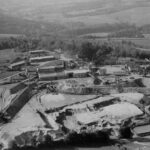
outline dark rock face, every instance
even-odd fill
[[[120,131],[121,137],[124,138],[128,139],[132,138],[133,134],[131,131],[131,128],[129,127],[123,127],[125,128],[121,128]]]
[[[12,147],[14,148],[18,148],[33,147],[38,147],[39,145],[46,144],[51,144],[52,142],[52,136],[49,134],[52,134],[48,131],[36,130],[38,131],[28,131],[24,133],[23,133],[20,135],[16,136],[12,143]]]

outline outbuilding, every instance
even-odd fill
[[[53,56],[44,56],[42,57],[34,57],[30,58],[30,62],[31,64],[34,63],[38,63],[50,61],[55,60],[55,57]]]
[[[8,66],[9,69],[11,70],[18,71],[16,70],[21,70],[22,67],[25,66],[26,62],[25,64],[25,61],[18,61],[20,62],[13,63]]]

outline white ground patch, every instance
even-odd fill
[[[7,107],[9,106],[11,102],[16,96],[16,94],[11,94],[9,89],[5,88],[0,88],[0,111],[2,111]]]
[[[143,94],[139,93],[120,93],[118,94],[112,94],[112,96],[117,97],[119,97],[122,101],[126,101],[134,104],[139,104],[139,101],[145,96]]]

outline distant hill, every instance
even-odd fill
[[[106,24],[97,25],[93,26],[95,25],[91,26],[93,25],[87,27],[75,29],[73,30],[71,30],[67,31],[71,34],[75,35],[79,36],[77,35],[82,35],[92,33],[105,33],[103,32],[108,33],[115,32],[129,29],[136,28],[135,26],[127,23],[116,23],[112,24],[104,23]]]
[[[83,23],[86,25],[91,25],[109,23],[121,23],[123,22],[134,23],[138,25],[150,24],[150,1],[148,0],[0,0],[0,9],[6,14],[22,18],[39,21],[53,22],[61,24],[65,24],[72,22],[77,23],[78,22]],[[76,27],[76,23],[75,25],[74,27]]]
[[[44,33],[48,34],[52,32],[60,32],[68,30],[76,34],[87,34],[87,31],[92,32],[92,31],[97,32],[101,32],[102,28],[103,29],[113,30],[109,28],[111,25],[120,24],[134,24],[137,26],[145,26],[142,30],[145,31],[150,30],[145,25],[150,24],[150,0],[0,0],[0,33],[14,33],[35,32]],[[102,27],[103,25],[107,25],[106,28]]]
[[[27,19],[23,19],[18,17],[14,17],[4,14],[0,12],[0,34],[23,34],[28,33],[33,34],[31,33],[42,34],[40,33],[44,34],[53,33],[57,31],[57,32],[65,30],[65,27],[61,25],[59,25],[55,23],[50,23],[38,21],[32,21]]]

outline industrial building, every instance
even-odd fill
[[[83,70],[77,69],[79,70],[66,70],[65,73],[65,75],[66,73],[69,78],[81,78],[88,77],[89,76],[89,72],[91,71],[87,70],[81,69]]]
[[[29,60],[31,64],[34,63],[38,63],[50,61],[55,60],[55,57],[53,56],[45,56],[41,57],[33,57],[29,59],[31,60]]]
[[[19,70],[21,70],[22,67],[25,66],[26,62],[24,61],[18,61],[20,62],[13,63],[8,66],[9,69],[14,71]]]
[[[49,73],[60,72],[64,71],[64,66],[62,65],[58,66],[54,66],[46,67],[39,68],[37,69],[38,73]]]
[[[47,74],[43,73],[40,73],[39,76],[40,81],[49,81],[62,79],[66,79],[67,78],[67,74],[66,76],[65,72],[62,72],[58,73],[48,73],[50,74],[46,73]]]
[[[51,71],[51,72],[55,71],[55,72],[56,73],[44,73],[43,74],[44,70],[39,70],[39,73],[38,73],[40,81],[49,81],[62,79],[73,78],[81,78],[88,77],[89,75],[89,70],[69,70],[58,72],[56,72],[55,69],[57,68],[53,67],[55,68],[51,68],[51,70],[50,69],[49,67],[49,72]]]
[[[33,57],[37,57],[44,56],[45,54],[45,57],[48,53],[49,55],[49,51],[45,50],[32,50],[34,51],[29,51],[29,55]]]
[[[54,66],[65,65],[65,61],[60,59],[55,59],[57,60],[51,60],[53,61],[46,62],[39,67],[47,67]]]

